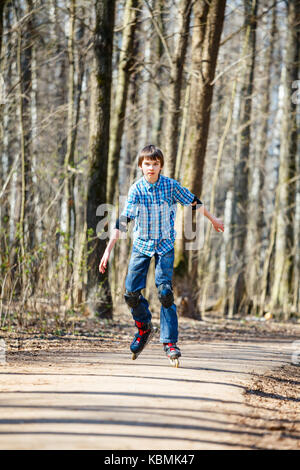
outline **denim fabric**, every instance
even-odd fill
[[[132,252],[128,268],[128,271],[125,283],[125,287],[127,291],[132,292],[140,291],[146,287],[146,280],[151,258],[150,256],[146,255],[133,246]],[[178,338],[178,320],[177,316],[176,305],[174,304],[168,308],[161,306],[160,315],[160,340],[162,343],[177,342]],[[172,287],[172,281],[174,257],[174,249],[173,249],[162,255],[155,253],[155,283],[157,288],[162,284],[168,284]],[[141,300],[138,306],[130,309],[134,320],[141,322],[149,322],[152,316],[149,307],[148,301],[141,295]]]

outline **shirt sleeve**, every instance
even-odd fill
[[[121,217],[126,217],[130,219],[135,219],[137,215],[139,202],[139,196],[136,188],[134,184],[130,189],[128,195],[125,206],[122,212]]]
[[[174,191],[174,202],[178,202],[182,205],[186,206],[191,204],[195,199],[195,195],[190,192],[187,188],[183,187],[180,183],[176,181]]]

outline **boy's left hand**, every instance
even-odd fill
[[[211,221],[214,228],[217,232],[224,232],[224,225],[221,219],[216,218],[215,216]]]

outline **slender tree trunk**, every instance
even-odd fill
[[[274,5],[272,13],[272,23],[269,43],[264,59],[264,79],[262,80],[260,88],[263,90],[261,106],[261,118],[257,133],[257,148],[250,169],[250,180],[248,221],[247,242],[247,259],[251,260],[246,267],[247,275],[247,290],[250,301],[254,304],[252,308],[255,315],[258,311],[258,306],[260,294],[261,277],[260,275],[263,259],[261,255],[262,251],[263,234],[262,233],[264,216],[264,212],[262,195],[264,184],[265,162],[266,158],[268,141],[267,137],[268,133],[268,129],[271,94],[271,80],[272,68],[276,30],[276,6]]]
[[[293,301],[293,278],[294,274],[293,270],[294,252],[294,229],[295,213],[296,191],[296,158],[300,158],[297,152],[297,109],[295,100],[292,99],[293,85],[298,78],[299,68],[300,26],[300,0],[289,0],[287,4],[288,14],[288,19],[287,38],[283,76],[284,101],[283,118],[281,126],[281,130],[279,180],[279,207],[276,224],[275,258],[274,261],[274,281],[271,296],[271,308],[278,306],[282,307],[286,317],[288,317],[292,307]]]
[[[88,270],[88,300],[90,310],[100,316],[112,317],[112,301],[107,272],[101,276],[98,267],[105,248],[105,241],[97,237],[96,230],[99,219],[97,212],[97,207],[106,202],[106,189],[109,143],[110,103],[112,72],[112,50],[115,6],[115,0],[104,0],[95,4],[96,12],[96,25],[93,39],[94,53],[94,68],[92,74],[92,91],[91,102],[89,158],[87,204],[87,225],[88,235],[92,238],[89,242]]]
[[[162,96],[161,87],[155,93],[153,100],[154,101],[152,133],[151,138],[151,142],[155,143],[156,146],[160,147],[162,142],[163,116],[164,106],[164,102]],[[155,74],[155,78],[158,84],[162,83],[163,72],[162,65],[162,59],[164,51],[164,47],[159,35],[156,35],[153,41],[153,47],[152,52],[153,62],[151,59],[151,68],[154,68],[156,72]],[[154,13],[157,20],[157,23],[163,37],[165,36],[165,27],[163,15],[164,1],[162,0],[154,0],[153,5]]]
[[[34,228],[32,205],[32,195],[30,198],[30,190],[32,194],[31,152],[31,142],[32,136],[31,131],[32,125],[31,120],[30,103],[30,99],[32,91],[32,75],[31,71],[32,63],[32,47],[31,43],[32,25],[30,16],[32,8],[29,1],[27,13],[29,16],[25,25],[22,25],[18,31],[18,60],[17,58],[19,81],[19,98],[20,118],[21,140],[21,209],[19,223],[19,234],[20,258],[22,277],[22,286],[24,290],[27,282],[25,255],[26,250],[33,247]]]
[[[54,103],[57,108],[62,107],[67,103],[67,84],[68,82],[66,74],[67,52],[65,44],[65,37],[60,28],[59,7],[58,0],[50,0],[50,8],[49,15],[52,22],[52,26],[50,36],[55,45],[54,48],[54,52],[57,59],[55,63],[54,77],[54,81],[53,85],[55,89],[54,99]],[[65,129],[67,125],[65,121],[65,117],[64,115],[58,126],[57,131],[57,152],[60,165],[63,167],[66,153],[66,140],[65,136],[66,134]]]
[[[70,247],[71,229],[71,218],[74,217],[74,173],[71,173],[72,168],[74,168],[74,153],[75,149],[74,134],[75,130],[74,121],[74,111],[75,85],[74,81],[75,69],[74,44],[76,8],[76,0],[70,0],[69,8],[70,12],[69,23],[68,46],[69,69],[68,86],[68,107],[67,130],[67,147],[64,162],[64,194],[61,206],[61,228],[62,236],[60,241],[61,245],[60,250],[60,254],[63,260],[62,279],[64,286],[61,293],[63,299],[67,293],[69,285],[70,271],[70,264],[72,260]]]
[[[20,111],[16,97],[17,104],[7,112],[7,121],[5,124],[5,128],[7,132],[4,139],[4,153],[2,154],[3,168],[6,168],[7,173],[13,162],[13,155],[16,155],[15,159],[17,171],[12,172],[9,191],[9,195],[8,214],[9,212],[8,229],[9,234],[8,243],[10,247],[10,265],[14,265],[17,263],[16,256],[17,236],[16,238],[18,222],[20,218],[21,182],[21,162],[20,139],[14,139],[14,134],[11,130],[12,124],[14,121],[20,123]],[[9,55],[12,56],[6,75],[7,83],[11,85],[11,79],[13,76],[18,77],[18,62],[15,58],[15,55],[18,50],[16,45],[16,53],[14,50],[11,42],[10,41]],[[7,9],[8,14],[6,19],[9,29],[13,23],[13,15],[12,10]],[[19,123],[18,130],[21,135]],[[9,39],[13,39],[11,35]],[[10,114],[12,115],[10,119]]]
[[[111,125],[108,168],[107,191],[107,202],[113,205],[114,197],[118,185],[119,163],[122,137],[123,133],[129,82],[130,75],[133,69],[133,51],[134,37],[138,15],[138,0],[126,0],[124,16],[124,25],[122,43],[118,71],[118,79],[115,104],[111,120]]]
[[[184,65],[188,42],[189,34],[189,27],[193,1],[191,0],[181,0],[179,9],[180,17],[179,37],[176,44],[176,50],[174,56],[171,72],[170,80],[169,103],[167,114],[166,139],[165,141],[166,157],[166,166],[165,173],[167,177],[175,178],[176,160],[178,144],[179,123],[179,119],[181,111],[181,92],[183,75]]]
[[[124,13],[122,41],[121,50],[119,59],[115,101],[111,114],[110,138],[109,147],[108,172],[107,181],[107,197],[106,201],[109,205],[115,203],[115,210],[119,211],[119,174],[121,163],[120,157],[127,105],[127,100],[130,77],[134,70],[134,62],[135,60],[133,51],[135,34],[139,15],[139,0],[126,0],[125,4]],[[115,247],[111,262],[110,278],[109,280],[114,303],[116,303],[116,294],[118,291],[118,275],[119,267],[118,263],[119,253],[119,245]]]
[[[260,299],[259,314],[262,316],[270,307],[270,301],[269,297],[271,292],[274,274],[274,251],[276,232],[276,223],[279,206],[279,201],[278,168],[275,167],[272,177],[272,186],[271,190],[275,197],[270,202],[272,205],[272,212],[267,229],[267,238],[268,242],[264,251],[262,273],[259,291]],[[274,156],[279,165],[279,159],[280,149],[279,147],[281,131],[281,125],[283,117],[284,98],[283,87],[283,81],[282,77],[283,71],[282,67],[279,76],[279,85],[277,91],[277,95],[278,103],[271,136],[272,142],[274,142],[273,149]]]
[[[181,125],[178,146],[176,158],[175,179],[179,180],[183,170],[184,164],[184,145],[186,137],[188,121],[188,115],[190,98],[191,86],[191,78],[189,73],[188,76],[185,91],[184,101],[182,115]]]
[[[249,154],[251,139],[250,131],[251,129],[251,118],[252,100],[255,60],[256,40],[257,12],[258,0],[245,0],[245,34],[243,50],[243,68],[242,72],[240,97],[241,101],[239,119],[240,129],[237,155],[236,159],[234,181],[234,205],[233,209],[234,227],[234,255],[233,294],[229,314],[231,316],[240,311],[245,304],[246,300],[246,283],[244,274],[245,268],[245,245],[247,233],[247,215],[249,160]]]
[[[2,117],[2,113],[4,102],[4,81],[1,73],[2,71],[2,52],[3,30],[3,22],[5,1],[3,0],[0,4],[0,146],[3,138]],[[1,182],[1,174],[0,172],[0,184]]]
[[[72,227],[72,237],[74,245],[73,266],[73,275],[74,283],[70,290],[72,304],[79,305],[83,302],[83,259],[85,247],[86,235],[86,214],[85,199],[82,194],[84,193],[85,182],[82,176],[80,162],[75,162],[78,168],[75,178],[74,185],[74,222]],[[75,120],[72,146],[76,147],[77,136],[78,132],[81,109],[82,93],[83,84],[85,76],[85,54],[84,52],[85,26],[84,22],[85,12],[83,5],[81,10],[81,18],[78,17],[79,25],[76,34],[77,56],[77,81],[75,99]]]
[[[59,175],[59,186],[62,186],[64,182],[64,161],[67,150],[67,141],[66,136],[67,120],[65,110],[67,107],[67,98],[68,92],[67,87],[68,83],[67,70],[67,47],[65,33],[61,26],[61,15],[64,14],[60,9],[58,0],[49,0],[49,16],[51,21],[50,36],[51,43],[53,44],[53,53],[56,59],[53,74],[53,84],[50,84],[50,88],[53,98],[53,104],[56,110],[60,110],[60,119],[55,121],[56,127],[55,131],[57,136],[56,143],[56,156],[58,164],[61,169]],[[63,237],[58,231],[56,235],[56,257],[59,261],[59,254],[61,250]],[[63,199],[63,194],[59,201],[57,212],[57,229],[59,229],[61,224],[61,218]],[[50,270],[48,276],[52,275]]]
[[[4,10],[5,2],[3,1],[0,5],[0,152],[1,156],[0,177],[0,188],[2,188],[5,183],[9,171],[8,158],[7,151],[8,153],[7,136],[7,128],[6,124],[8,120],[8,115],[7,108],[5,108],[5,85],[4,72],[8,67],[11,71],[11,64],[6,62],[2,57],[3,28],[4,20]],[[7,220],[8,216],[7,209],[6,205],[1,201],[0,210],[0,231],[2,232],[2,227],[7,224]],[[2,246],[2,234],[1,232],[0,239],[0,263],[1,261],[1,254],[4,250],[4,246]]]

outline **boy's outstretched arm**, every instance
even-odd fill
[[[105,272],[110,254],[117,240],[119,239],[120,235],[120,231],[126,232],[127,230],[127,225],[132,219],[128,217],[121,215],[119,219],[117,219],[115,228],[113,229],[111,237],[109,242],[103,255],[99,265],[99,270],[102,274]]]
[[[201,205],[198,210],[200,210],[201,213],[210,220],[215,230],[219,232],[224,232],[224,225],[222,220],[218,218],[213,215],[206,209],[204,205]],[[197,201],[196,201],[192,203],[192,207],[193,206],[197,204]]]
[[[105,272],[110,254],[116,242],[119,238],[120,234],[120,230],[116,228],[112,231],[112,235],[103,255],[99,265],[99,270],[102,274]]]

